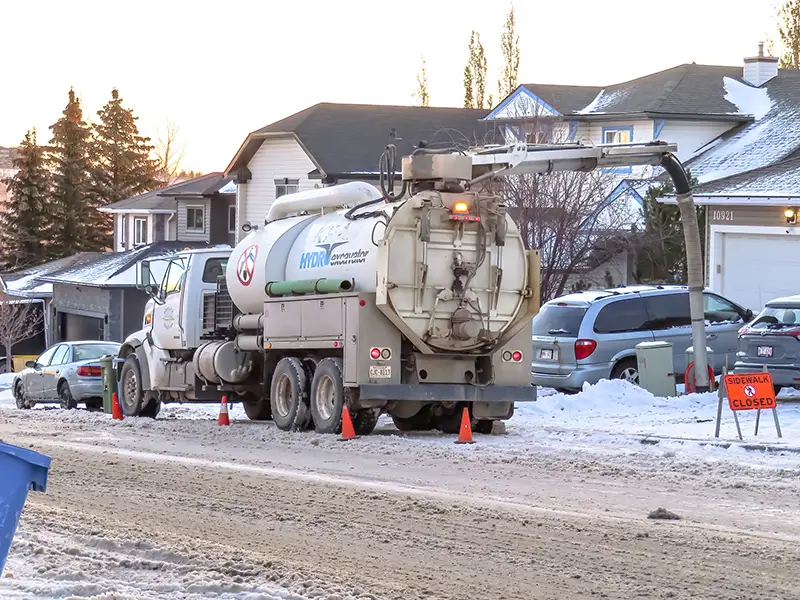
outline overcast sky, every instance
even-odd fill
[[[500,56],[499,39],[509,0],[402,0],[396,3],[373,0],[154,1],[0,0],[4,61],[0,87],[0,146],[18,145],[27,129],[36,126],[43,141],[49,141],[49,125],[59,117],[73,85],[90,119],[109,98],[113,86],[140,118],[140,130],[151,137],[169,118],[179,124],[187,148],[186,167],[207,171],[223,170],[248,132],[321,101],[384,104],[411,104],[421,54],[426,58],[432,106],[461,106],[463,96],[462,77],[471,29],[479,30],[487,52],[491,83],[497,81]],[[657,2],[646,0],[515,0],[521,47],[520,82],[603,85],[620,82],[686,62],[740,65],[744,56],[755,55],[758,41],[775,34],[775,0],[676,0]]]

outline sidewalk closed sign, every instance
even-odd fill
[[[762,373],[725,375],[725,385],[730,409],[734,411],[772,409],[776,408],[776,401],[772,379],[770,373]]]

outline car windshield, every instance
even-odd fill
[[[108,355],[115,356],[118,354],[120,346],[116,344],[88,344],[84,345],[78,345],[74,346],[73,359],[76,362],[86,360],[98,359]]]
[[[577,306],[563,306],[556,304],[546,304],[533,320],[532,327],[532,334],[540,336],[560,336],[577,337],[582,319],[586,312],[586,308]]]
[[[764,309],[753,322],[748,329],[757,330],[779,330],[789,328],[793,329],[800,328],[800,307],[781,307],[769,306]]]

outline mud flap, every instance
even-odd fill
[[[514,402],[472,402],[472,416],[477,419],[506,420],[511,418],[514,413]]]

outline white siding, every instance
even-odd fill
[[[681,161],[688,160],[702,146],[736,125],[736,122],[724,121],[677,121],[667,120],[662,128],[658,139],[663,141],[678,144],[677,156]]]
[[[317,185],[322,185],[320,180],[310,180],[307,174],[317,168],[295,139],[288,138],[266,139],[247,165],[253,177],[248,183],[244,202],[245,206],[237,206],[240,228],[243,223],[262,226],[269,209],[275,198],[275,180],[286,178],[299,180],[299,191],[312,189]]]
[[[178,204],[177,235],[177,239],[183,241],[208,241],[210,237],[210,202],[208,198],[203,198],[194,200],[181,200]],[[187,209],[191,207],[202,207],[204,210],[204,226],[203,231],[191,230],[187,230]]]

